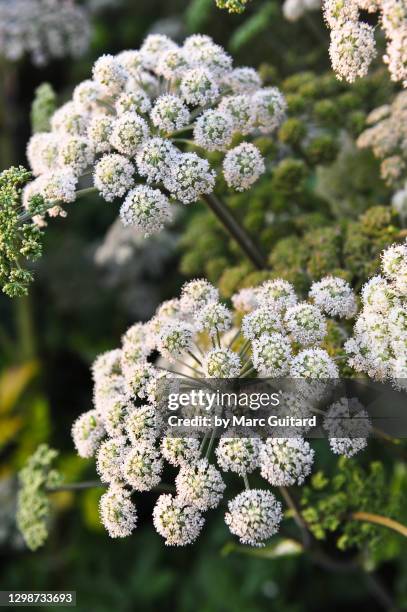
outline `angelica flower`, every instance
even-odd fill
[[[148,182],[158,182],[163,181],[170,172],[172,165],[176,162],[180,152],[169,140],[156,137],[146,141],[138,151],[136,159],[137,167],[139,174],[146,177]]]
[[[301,438],[268,438],[262,446],[260,453],[260,460],[261,474],[272,486],[291,486],[295,484],[302,484],[307,476],[311,473],[314,457],[314,451],[310,446],[308,442]]]
[[[127,112],[141,114],[147,114],[151,108],[151,100],[143,89],[139,89],[134,91],[122,93],[117,99],[115,106],[116,111],[119,116]]]
[[[180,89],[183,98],[187,104],[198,106],[204,106],[215,102],[219,96],[219,88],[213,75],[207,68],[195,68],[186,72],[181,82]]]
[[[227,96],[223,98],[218,107],[218,110],[225,114],[229,119],[232,118],[233,131],[246,135],[252,131],[255,119],[255,114],[250,95],[236,95],[232,96]]]
[[[213,302],[203,307],[196,315],[196,325],[198,330],[205,330],[212,336],[214,336],[220,332],[224,332],[231,328],[232,322],[232,316],[230,311],[222,303]]]
[[[225,516],[225,521],[232,533],[238,536],[241,543],[256,546],[264,546],[264,541],[268,539],[278,531],[279,525],[282,519],[282,510],[281,503],[277,501],[272,493],[266,490],[252,489],[243,492],[236,496],[228,505],[229,511]]]
[[[116,484],[112,484],[107,491],[101,497],[99,507],[101,520],[104,526],[112,538],[123,537],[129,536],[135,529],[137,522],[137,514],[136,509],[130,498],[130,493],[120,485]]]
[[[164,357],[166,357],[169,361],[173,361],[192,348],[193,328],[190,324],[180,321],[173,321],[166,324],[159,335],[158,342],[158,348]]]
[[[303,345],[308,345],[320,342],[325,336],[327,332],[326,323],[325,319],[321,312],[317,307],[307,303],[300,303],[287,309],[284,319],[285,324],[288,330],[292,335],[293,339]]]
[[[280,377],[286,375],[289,369],[289,365],[292,358],[292,354],[291,345],[288,338],[279,333],[274,333],[270,334],[263,334],[252,342],[252,357],[253,365],[263,376],[274,377]]]
[[[215,172],[211,170],[207,160],[200,158],[196,153],[185,153],[179,155],[172,166],[169,172],[164,179],[163,184],[174,197],[184,204],[188,204],[195,201],[203,195],[209,194],[213,191],[215,182]]]
[[[366,447],[367,443],[366,437],[369,433],[370,427],[370,421],[367,412],[356,398],[351,398],[350,400],[345,397],[340,399],[329,407],[324,419],[324,426],[329,436],[329,444],[333,453],[351,457]],[[349,432],[349,437],[345,435]]]
[[[180,501],[186,504],[194,507],[201,511],[205,511],[211,508],[216,508],[219,504],[223,496],[225,485],[219,471],[212,465],[208,463],[207,459],[203,459],[191,466],[187,465],[182,466],[176,479],[177,494]]]
[[[176,48],[168,50],[161,55],[156,68],[156,73],[169,81],[182,77],[183,73],[190,68],[190,66],[187,55],[184,49],[180,48]]]
[[[293,378],[319,378],[323,379],[338,378],[339,374],[338,369],[335,363],[325,350],[317,348],[318,349],[305,349],[298,353],[291,362],[290,375]]]
[[[224,150],[229,146],[232,140],[234,124],[230,114],[221,110],[208,110],[199,117],[195,124],[194,131],[194,139],[197,144],[209,151]]]
[[[35,175],[40,175],[57,169],[58,159],[58,149],[59,139],[54,133],[45,133],[41,132],[33,135],[30,139],[27,146],[27,158],[34,174]]]
[[[178,467],[185,465],[190,465],[190,463],[196,461],[199,457],[199,440],[195,438],[188,438],[184,437],[180,438],[167,436],[163,438],[161,444],[161,451],[164,458],[172,465]]]
[[[72,437],[79,456],[84,458],[88,458],[94,456],[95,452],[104,436],[105,436],[105,429],[96,410],[90,410],[90,411],[83,413],[75,422],[72,428]]]
[[[265,307],[269,307],[275,310],[282,311],[297,304],[297,297],[293,285],[285,280],[279,279],[266,281],[258,288],[257,295],[257,299],[261,306]]]
[[[313,299],[315,304],[325,313],[331,316],[337,316],[341,318],[350,318],[354,316],[357,310],[357,306],[355,296],[348,282],[338,277],[328,276],[322,279],[318,282],[313,283],[310,290],[309,295]]]
[[[261,88],[261,80],[259,74],[253,68],[247,67],[234,68],[227,76],[226,79],[227,83],[235,94],[250,94]]]
[[[105,482],[120,482],[122,479],[122,474],[121,470],[124,458],[129,450],[125,436],[119,436],[115,438],[110,438],[102,442],[97,452],[97,458],[96,467],[102,481]]]
[[[138,491],[143,491],[150,490],[160,482],[162,467],[162,461],[158,452],[152,444],[148,441],[138,441],[136,446],[130,449],[127,453],[122,466],[122,473],[126,482]]]
[[[134,112],[125,112],[117,117],[113,125],[112,133],[110,139],[111,144],[121,153],[129,157],[134,157],[141,146],[148,137],[149,135],[149,129],[148,125],[144,119]]]
[[[91,144],[91,146],[96,153],[104,153],[109,152],[112,148],[111,140],[114,122],[110,116],[99,116],[97,115],[91,119],[88,128],[87,136]]]
[[[184,504],[179,498],[164,494],[159,497],[153,512],[153,520],[157,532],[165,538],[165,544],[174,546],[184,546],[193,542],[198,536],[204,524],[204,519],[201,514],[196,508]]]
[[[253,183],[257,181],[260,176],[265,172],[265,166],[263,158],[259,150],[253,144],[244,142],[227,153],[223,163],[223,173],[228,186],[232,187],[238,191],[244,191],[250,188]]]
[[[154,125],[161,131],[167,134],[180,129],[187,125],[190,120],[190,114],[188,109],[181,99],[174,95],[168,95],[159,96],[151,112],[151,119]]]
[[[235,472],[241,476],[252,472],[259,467],[259,458],[261,443],[259,438],[252,437],[248,438],[240,436],[236,437],[229,435],[233,432],[226,432],[221,438],[216,449],[216,455],[218,464],[222,470]]]
[[[205,354],[203,361],[203,371],[208,378],[234,378],[238,377],[241,367],[241,362],[239,357],[236,353],[229,349],[223,348],[216,348]]]
[[[155,409],[151,405],[146,404],[131,411],[127,416],[124,424],[126,432],[132,444],[136,446],[139,442],[141,440],[153,442],[157,434],[157,429],[158,421]]]
[[[133,176],[135,171],[134,166],[130,163],[126,157],[118,154],[110,154],[102,157],[95,167],[94,180],[95,187],[99,190],[103,198],[108,202],[113,201],[116,197],[121,197],[133,186],[134,182]]]
[[[218,302],[219,296],[219,291],[210,283],[204,279],[197,279],[186,283],[185,283],[182,289],[180,301],[180,311],[186,314],[195,313],[210,304]]]
[[[91,143],[87,138],[79,136],[69,136],[61,140],[58,151],[58,162],[60,166],[65,166],[78,177],[94,162],[94,152]]]
[[[95,63],[93,69],[93,80],[100,85],[106,95],[114,95],[120,93],[124,89],[126,82],[127,74],[118,59],[108,54],[101,56]]]
[[[243,317],[242,324],[242,335],[248,340],[254,340],[259,338],[265,334],[272,334],[278,332],[283,332],[283,328],[280,316],[278,312],[264,306],[257,308]]]
[[[369,24],[350,21],[346,21],[331,32],[331,40],[329,52],[333,69],[340,80],[344,79],[349,82],[354,82],[358,77],[362,77],[366,75],[369,67],[376,54],[373,28]]]
[[[153,70],[156,68],[157,64],[164,53],[170,50],[176,49],[177,45],[167,36],[160,34],[151,34],[146,37],[140,50],[140,56],[143,66],[148,69]]]
[[[73,101],[69,101],[55,111],[51,118],[51,127],[54,133],[55,132],[72,136],[85,136],[89,120],[89,115],[76,107]]]
[[[281,124],[285,116],[286,104],[284,97],[280,91],[275,87],[266,88],[260,89],[253,94],[252,101],[254,107],[256,127],[263,133],[271,133]]]
[[[120,209],[120,216],[124,226],[134,226],[146,236],[148,236],[161,230],[172,218],[172,213],[168,199],[160,190],[151,188],[147,186],[139,185],[130,191]]]

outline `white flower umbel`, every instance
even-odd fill
[[[191,506],[186,505],[181,502],[178,497],[174,497],[168,494],[163,494],[158,499],[153,512],[153,519],[154,525],[157,531],[165,540],[165,544],[173,546],[184,546],[191,543],[196,540],[205,522],[203,517],[199,510]]]
[[[362,450],[367,446],[367,441],[366,437],[371,429],[370,424],[370,420],[367,412],[356,398],[349,399],[345,397],[332,404],[329,408],[324,418],[324,427],[328,433],[330,446],[333,453],[346,456],[348,458],[353,456]],[[345,436],[348,432],[349,436]]]
[[[203,459],[192,465],[184,465],[176,478],[176,485],[178,497],[181,502],[194,507],[201,511],[216,508],[219,504],[223,496],[225,485],[219,471],[205,459]]]
[[[326,351],[323,349],[315,348],[317,349],[305,349],[298,353],[291,362],[290,375],[293,378],[329,379],[334,378],[338,378],[339,372],[335,363]]]
[[[245,295],[235,296],[233,310],[221,302],[218,290],[205,279],[196,279],[185,284],[179,297],[162,303],[149,321],[132,325],[122,338],[122,348],[105,353],[95,360],[93,367],[95,409],[79,418],[73,429],[75,444],[80,454],[88,456],[96,454],[97,469],[102,481],[141,491],[170,486],[162,482],[162,473],[172,474],[177,467],[180,471],[175,480],[177,496],[161,496],[154,511],[154,522],[159,533],[172,545],[184,545],[197,539],[204,521],[201,513],[218,505],[225,491],[224,472],[231,472],[243,478],[247,490],[230,503],[225,521],[244,544],[259,545],[277,531],[281,516],[281,507],[269,490],[250,490],[249,478],[260,471],[271,486],[289,486],[302,483],[311,470],[314,452],[302,437],[309,429],[295,425],[295,438],[287,438],[282,425],[277,429],[279,438],[268,438],[265,443],[251,431],[229,428],[219,439],[210,417],[223,415],[221,398],[216,398],[211,407],[199,394],[180,400],[182,392],[202,388],[213,389],[213,379],[224,379],[221,388],[227,390],[231,379],[238,378],[247,384],[265,376],[291,376],[295,389],[280,392],[276,416],[300,418],[312,416],[315,403],[327,397],[329,389],[338,387],[339,371],[334,359],[320,346],[319,326],[307,325],[322,316],[317,307],[307,301],[298,303],[293,287],[281,279],[266,282],[260,287],[247,287]],[[405,375],[407,368],[400,358],[407,350],[407,310],[404,303],[405,296],[397,286],[405,270],[405,250],[399,244],[383,257],[383,282],[389,286],[394,297],[385,313],[376,311],[375,301],[379,301],[383,309],[383,291],[371,291],[367,311],[359,317],[354,332],[366,343],[360,345],[363,356],[388,373]],[[296,321],[313,339],[307,336],[308,348],[302,351],[296,331],[289,333],[283,326],[284,314],[291,318],[293,308],[306,313],[305,322]],[[330,435],[332,451],[350,454],[356,451],[355,438],[337,431]],[[223,404],[240,415],[253,416],[249,408],[229,394]],[[364,348],[370,336],[376,344],[374,357]],[[330,338],[329,348],[335,356],[341,348]],[[340,295],[348,295],[348,288],[339,283]],[[318,300],[318,293],[314,288],[313,297]],[[256,308],[260,294],[262,306]],[[339,289],[334,278],[333,290]],[[195,44],[206,44],[198,38]]]
[[[196,324],[198,330],[207,331],[211,336],[215,336],[219,333],[222,333],[229,330],[232,324],[232,313],[227,307],[222,304],[217,302],[213,302],[205,306],[200,310],[198,312],[195,318]]]
[[[105,440],[100,446],[97,453],[97,461],[96,465],[99,476],[103,482],[121,482],[123,479],[121,470],[123,462],[129,449],[127,445],[127,441],[125,436],[121,436]]]
[[[93,67],[93,80],[102,87],[105,94],[112,96],[121,93],[125,87],[127,79],[127,75],[126,71],[118,60],[118,59],[111,55],[107,54],[101,56],[95,63]]]
[[[194,132],[194,140],[197,145],[209,151],[223,151],[230,145],[233,135],[234,123],[231,115],[227,112],[220,110],[208,110],[201,115],[195,123]]]
[[[111,139],[114,124],[114,120],[108,116],[94,116],[89,124],[87,135],[93,149],[97,153],[105,153],[110,152],[112,148]]]
[[[188,108],[181,99],[174,95],[167,94],[158,98],[151,112],[151,119],[155,127],[160,131],[166,134],[179,130],[188,124],[190,120],[190,114]]]
[[[221,438],[216,449],[216,455],[218,464],[224,472],[230,471],[234,472],[242,476],[252,472],[259,467],[259,456],[261,443],[259,438],[251,437],[247,438],[239,436],[235,437],[231,436],[231,432],[227,432]]]
[[[309,295],[317,306],[325,313],[331,316],[343,318],[351,318],[355,315],[357,310],[356,297],[349,283],[339,277],[327,276],[322,279],[318,282],[313,283],[310,290]]]
[[[142,361],[147,358],[151,351],[147,343],[149,331],[143,323],[136,323],[130,327],[122,337],[121,363],[124,370],[127,366],[131,366],[132,362],[137,361]]]
[[[254,546],[264,546],[264,542],[277,532],[282,518],[282,509],[281,505],[270,491],[257,489],[251,489],[243,492],[236,496],[228,505],[229,511],[225,516],[225,521],[229,528],[232,534],[237,536],[242,544],[248,544]]]
[[[259,150],[253,144],[244,142],[233,149],[226,154],[223,164],[223,173],[228,186],[232,187],[238,191],[245,191],[251,187],[265,171],[265,167],[264,160]]]
[[[243,336],[248,340],[254,340],[260,338],[262,335],[283,332],[283,327],[280,315],[277,311],[265,306],[257,308],[243,317],[241,328]]]
[[[350,21],[346,21],[331,32],[331,40],[329,52],[333,69],[340,80],[344,79],[350,83],[354,82],[357,78],[365,76],[376,53],[374,35],[374,30],[369,24]]]
[[[149,128],[147,123],[141,116],[134,112],[126,112],[118,116],[113,125],[113,129],[110,139],[111,144],[122,154],[131,158],[134,157],[142,145],[149,135]]]
[[[255,117],[255,126],[263,133],[273,132],[284,120],[286,109],[286,102],[284,97],[280,91],[275,87],[270,87],[268,88],[260,89],[253,94],[252,101],[254,107]]]
[[[185,465],[189,465],[194,462],[199,458],[199,450],[200,444],[198,439],[194,438],[185,438],[187,437],[180,438],[167,436],[163,438],[161,444],[161,451],[164,458],[172,465],[178,467]]]
[[[124,226],[133,226],[138,230],[142,232],[146,237],[158,232],[167,224],[172,220],[172,210],[168,199],[160,190],[151,188],[140,184],[129,192],[120,210],[120,216]]]
[[[215,103],[219,96],[219,88],[216,80],[213,74],[206,68],[195,68],[187,71],[181,82],[180,88],[181,94],[187,104],[195,106],[204,106]]]
[[[291,307],[287,309],[284,319],[287,329],[291,334],[294,340],[303,345],[309,345],[317,343],[323,340],[327,332],[326,321],[319,308],[308,303],[303,302]]]
[[[272,486],[291,486],[295,484],[302,484],[307,476],[311,473],[314,457],[314,451],[310,446],[308,442],[301,438],[268,438],[262,446],[260,453],[260,462],[261,474]]]
[[[77,176],[79,176],[94,162],[94,152],[90,140],[87,138],[79,136],[69,136],[65,137],[62,137],[58,150],[58,165],[61,167],[66,167],[66,169]]]
[[[183,353],[191,350],[193,345],[192,343],[194,332],[194,330],[191,324],[181,321],[173,321],[166,324],[161,331],[158,340],[158,348],[162,355],[170,361],[174,361],[183,355]]]
[[[54,134],[41,132],[33,135],[30,139],[27,146],[27,158],[32,169],[34,175],[38,175],[52,171],[57,169],[58,165],[58,152],[59,138]]]
[[[150,490],[160,482],[161,478],[161,473],[163,465],[158,450],[148,441],[138,441],[137,445],[129,450],[122,465],[122,473],[126,483],[130,485],[137,491],[146,491]]]
[[[117,484],[113,484],[109,488],[101,497],[99,507],[101,520],[104,526],[112,538],[120,538],[130,536],[136,527],[137,521],[137,515],[136,508],[131,500],[129,491]]]
[[[117,99],[115,106],[117,114],[120,115],[130,112],[143,115],[149,112],[151,108],[151,102],[149,97],[143,89],[139,89],[131,92],[123,92]]]
[[[204,355],[203,362],[203,371],[208,378],[238,378],[241,367],[241,362],[239,356],[231,350],[226,348],[215,348]]]
[[[382,253],[382,268],[383,276],[374,276],[362,289],[362,303],[363,307],[355,323],[353,337],[346,342],[345,347],[349,357],[349,364],[358,371],[365,372],[370,376],[381,380],[390,379],[396,387],[404,387],[403,379],[405,370],[403,363],[407,363],[407,247],[405,243],[392,245]]]
[[[170,171],[172,166],[176,161],[180,152],[168,139],[156,137],[145,142],[140,149],[136,158],[137,168],[140,175],[146,178],[148,182],[152,181],[157,182],[163,181]]]
[[[226,81],[234,93],[239,94],[247,93],[248,94],[252,93],[261,88],[261,79],[257,71],[249,67],[243,67],[239,68],[236,68],[229,73],[226,78]]]
[[[135,170],[133,166],[126,157],[118,154],[112,154],[103,156],[95,166],[94,181],[95,187],[99,190],[102,196],[106,201],[111,202],[116,198],[121,197],[134,185],[134,174]]]
[[[163,35],[154,34],[147,37],[139,50],[126,50],[116,55],[103,55],[94,63],[92,76],[76,86],[72,98],[55,111],[51,119],[51,134],[35,135],[30,141],[27,152],[30,165],[37,176],[66,167],[86,185],[91,172],[94,177],[94,185],[102,198],[110,203],[116,198],[126,200],[124,220],[128,223],[129,191],[149,183],[163,194],[155,199],[163,204],[165,197],[186,205],[212,195],[223,161],[227,181],[232,188],[241,191],[249,188],[264,171],[264,161],[260,153],[249,141],[258,136],[259,132],[270,133],[279,127],[284,118],[285,99],[276,88],[262,88],[261,78],[255,70],[247,67],[233,69],[231,57],[207,36],[196,35],[189,37],[181,47]],[[147,220],[143,215],[136,224],[146,236],[165,227],[162,206],[152,211]],[[25,203],[37,187],[31,183],[27,186],[24,198]],[[262,259],[255,246],[247,248],[252,258]],[[234,138],[238,143],[242,135],[247,141],[230,151]],[[209,157],[212,151],[222,152],[221,156]]]
[[[279,333],[274,333],[270,334],[263,334],[252,342],[252,359],[254,368],[264,376],[271,377],[281,377],[286,375],[289,370],[289,366],[293,356],[289,338]]]
[[[212,192],[215,184],[215,172],[210,169],[209,162],[194,153],[182,153],[174,161],[168,173],[164,178],[163,182],[165,187],[171,194],[175,198],[183,204],[189,204],[197,200],[202,196]]]
[[[262,306],[272,308],[273,310],[284,311],[288,308],[295,305],[298,300],[293,285],[285,280],[279,279],[274,279],[276,280],[265,281],[259,288],[257,292],[257,300]]]
[[[255,115],[254,108],[251,101],[250,95],[238,95],[234,96],[230,96],[224,97],[219,105],[218,109],[230,119],[231,117],[233,130],[244,135],[248,134],[252,131],[255,119]]]
[[[205,279],[195,279],[184,284],[182,288],[180,302],[180,308],[182,313],[189,314],[195,313],[209,304],[218,302],[219,296],[218,290],[210,283]]]
[[[72,429],[72,436],[78,455],[84,458],[90,458],[94,455],[101,441],[105,435],[105,429],[96,410],[91,410],[84,413],[74,422]]]
[[[156,412],[153,406],[147,404],[133,409],[127,416],[124,423],[125,429],[130,441],[133,445],[137,445],[140,440],[153,442],[157,435],[157,430],[158,420]]]

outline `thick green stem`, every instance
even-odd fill
[[[218,197],[213,194],[203,195],[203,198],[210,208],[214,213],[228,232],[236,241],[247,256],[256,268],[261,270],[267,267],[265,259],[257,247],[252,239],[241,225],[237,221],[229,210],[228,207],[223,204]]]

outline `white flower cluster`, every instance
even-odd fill
[[[123,335],[121,348],[102,354],[93,365],[94,389],[94,408],[79,417],[72,429],[74,444],[82,457],[94,456],[99,477],[110,487],[101,502],[101,519],[112,537],[127,535],[136,525],[136,512],[131,499],[132,492],[150,491],[160,486],[165,462],[178,469],[173,494],[161,494],[153,512],[154,525],[168,545],[184,545],[194,541],[204,525],[206,512],[219,506],[225,491],[224,473],[232,472],[244,480],[246,490],[231,501],[224,521],[243,543],[259,546],[277,531],[282,516],[281,505],[269,490],[249,489],[248,477],[257,472],[273,487],[302,484],[311,471],[315,452],[302,437],[259,438],[231,427],[218,439],[197,428],[193,437],[182,437],[166,428],[164,415],[168,398],[161,384],[176,391],[192,379],[194,385],[203,379],[235,378],[267,375],[271,377],[288,376],[307,380],[314,385],[321,378],[338,378],[339,372],[335,362],[321,345],[326,332],[324,312],[341,317],[353,316],[355,307],[355,299],[349,286],[341,279],[327,277],[311,287],[310,296],[314,301],[299,301],[291,284],[281,279],[267,281],[259,287],[246,290],[247,294],[234,296],[233,302],[241,309],[233,311],[220,302],[217,289],[204,279],[193,280],[184,285],[180,297],[163,303],[148,322],[135,324]],[[284,393],[284,416],[304,414],[308,409],[290,393]],[[344,439],[334,441],[331,445],[334,451],[349,455],[364,446]],[[397,263],[386,257],[384,263],[388,274],[398,273]],[[193,407],[185,407],[186,414],[193,415]],[[336,428],[332,435],[339,439]]]
[[[376,47],[373,27],[367,23],[359,20],[360,9],[372,13],[379,13],[379,19],[387,41],[387,47],[383,60],[388,66],[392,80],[401,82],[405,88],[407,84],[407,6],[404,0],[350,0],[323,0],[323,11],[326,22],[331,31],[331,42],[329,51],[333,68],[338,78],[353,82],[356,78],[366,76],[369,66],[376,55]]]
[[[357,144],[358,148],[371,148],[375,156],[381,160],[381,176],[388,184],[401,186],[405,179],[407,164],[407,92],[403,91],[396,95],[390,105],[383,105],[373,110],[367,118],[368,128],[358,137]]]
[[[51,120],[52,132],[33,135],[27,147],[28,160],[37,179],[27,186],[24,199],[25,205],[35,192],[44,195],[42,177],[65,184],[62,173],[69,171],[81,184],[92,173],[94,186],[105,201],[124,199],[120,212],[124,224],[133,226],[146,235],[160,231],[172,218],[171,199],[186,205],[214,192],[217,174],[207,159],[208,153],[215,151],[224,152],[223,173],[228,186],[238,191],[248,190],[265,170],[265,162],[258,148],[248,138],[275,131],[285,118],[286,101],[276,87],[263,87],[259,74],[250,67],[233,68],[231,57],[206,35],[192,35],[180,47],[165,35],[153,34],[147,37],[139,50],[126,50],[115,56],[104,55],[95,62],[91,78],[82,82],[75,88],[72,98],[56,111]],[[67,203],[73,199],[62,191],[62,196],[56,204]]]
[[[321,5],[321,0],[285,0],[282,8],[284,17],[289,21],[295,22],[299,20],[307,11],[316,10],[320,9]]]
[[[362,303],[363,307],[355,323],[353,336],[347,342],[345,346],[349,356],[349,364],[358,371],[367,373],[370,377],[382,380],[390,379],[397,388],[407,389],[407,243],[390,245],[382,254],[381,270],[382,274],[374,277],[365,284],[362,290]]]
[[[32,62],[38,66],[43,66],[53,59],[58,59],[67,56],[75,58],[79,57],[85,53],[88,47],[90,39],[90,27],[88,11],[82,6],[77,5],[73,0],[3,0],[0,4],[0,54],[10,61],[18,61],[27,53],[30,57]]]

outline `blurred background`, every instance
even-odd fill
[[[36,279],[27,298],[0,297],[0,589],[76,590],[78,611],[168,610],[206,612],[258,612],[270,609],[287,612],[353,610],[386,608],[385,596],[366,573],[323,569],[303,555],[240,550],[232,545],[221,515],[210,517],[208,527],[197,544],[182,550],[166,549],[151,525],[152,496],[146,495],[138,503],[140,525],[133,536],[123,541],[110,541],[99,522],[97,508],[100,490],[53,495],[54,512],[50,538],[45,547],[34,553],[27,550],[14,525],[17,472],[39,443],[46,442],[62,451],[57,464],[69,482],[93,476],[91,466],[75,455],[69,431],[76,417],[92,406],[91,362],[101,352],[117,346],[122,333],[135,321],[148,319],[162,300],[173,297],[186,279],[204,275],[218,284],[224,297],[263,278],[253,271],[213,217],[200,203],[188,209],[170,229],[147,241],[116,223],[117,207],[91,197],[71,206],[67,219],[55,218],[47,227],[44,256],[34,268]],[[339,271],[358,287],[376,268],[380,249],[406,233],[403,224],[406,202],[392,207],[395,189],[381,178],[380,165],[371,152],[355,148],[369,112],[390,99],[395,90],[379,61],[370,76],[352,86],[337,82],[330,70],[327,33],[319,10],[309,11],[293,22],[285,19],[280,1],[254,0],[243,15],[231,15],[216,8],[214,0],[91,0],[68,4],[67,13],[58,13],[62,1],[0,0],[0,168],[26,163],[25,146],[33,130],[39,130],[53,108],[69,97],[75,84],[89,76],[93,62],[101,55],[139,47],[147,33],[162,32],[179,41],[193,32],[207,33],[234,55],[235,63],[259,68],[268,83],[281,87],[289,99],[289,120],[277,136],[286,153],[277,155],[274,141],[262,138],[261,147],[276,163],[248,196],[224,196],[240,220],[259,240],[275,272],[294,282],[301,292],[324,273]],[[402,606],[407,604],[407,559],[399,538],[387,533],[379,547],[365,556],[368,567],[377,569],[382,584]],[[361,462],[381,461],[395,491],[406,485],[406,474],[391,448],[373,441]],[[336,460],[320,445],[318,469],[336,470]],[[29,50],[22,39],[27,21],[31,23]],[[337,556],[333,535],[327,535],[326,547]],[[341,555],[351,559],[353,549]]]

